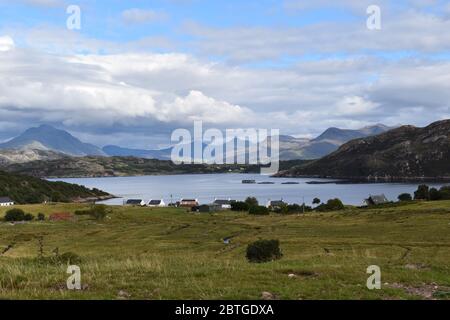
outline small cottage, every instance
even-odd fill
[[[10,197],[0,197],[0,206],[3,207],[8,206],[12,206],[14,205],[14,201],[9,198]]]
[[[284,200],[273,200],[268,202],[267,207],[273,209],[278,209],[288,204],[283,201]]]
[[[372,195],[367,199],[364,200],[364,204],[367,206],[371,206],[385,204],[390,202],[384,194],[381,195]]]
[[[179,207],[183,207],[190,208],[199,206],[199,203],[197,199],[181,199],[180,202]]]
[[[145,206],[146,204],[146,202],[144,200],[140,199],[130,199],[125,202],[125,205],[130,206]]]
[[[151,200],[149,201],[147,206],[152,207],[164,207],[166,206],[164,200],[162,199],[158,200]]]
[[[236,200],[230,200],[232,199],[225,200],[219,199],[215,199],[214,203],[213,204],[221,206],[221,208],[227,210],[231,209],[232,205],[232,203],[236,203]]]

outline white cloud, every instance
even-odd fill
[[[166,20],[169,16],[164,12],[160,11],[148,10],[133,8],[134,9],[129,9],[122,12],[122,17],[124,21],[129,24],[141,24],[154,22],[158,22]]]
[[[0,52],[3,51],[8,51],[14,48],[15,46],[14,40],[11,37],[7,36],[2,36],[4,37],[0,37]]]

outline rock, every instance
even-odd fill
[[[127,292],[123,290],[120,290],[118,293],[118,298],[121,299],[127,299],[131,297],[131,295]]]
[[[292,273],[287,276],[290,278],[294,278],[298,277],[294,274]]]
[[[262,292],[262,297],[261,295],[262,300],[273,300],[275,299],[275,295],[269,292]]]

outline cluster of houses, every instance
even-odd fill
[[[190,198],[184,198],[179,201],[172,203],[166,204],[163,199],[152,200],[146,201],[142,199],[131,199],[124,201],[124,205],[128,206],[163,207],[178,207],[191,209],[192,211],[203,212],[214,212],[223,210],[227,210],[231,209],[232,203],[237,201],[229,199],[228,200],[220,199],[215,199],[213,203],[209,204],[200,205],[198,199]]]
[[[192,211],[199,212],[214,212],[231,209],[233,203],[237,202],[237,200],[227,199],[215,199],[211,204],[200,204],[198,199],[188,198],[184,198],[179,201],[172,203],[166,204],[163,199],[159,199],[146,201],[142,199],[131,199],[124,201],[124,205],[131,206],[161,207],[178,207],[191,209]],[[383,193],[382,195],[372,195],[363,201],[363,206],[371,206],[384,204],[390,202]],[[269,200],[266,207],[271,208],[279,208],[288,204],[282,200]]]
[[[176,207],[187,208],[195,212],[214,212],[226,210],[230,210],[232,208],[232,204],[237,202],[237,200],[227,199],[215,199],[212,203],[206,204],[200,204],[198,199],[188,198],[184,198],[179,201],[172,203],[166,204],[163,199],[153,200],[146,201],[142,199],[129,199],[123,202],[125,206],[131,206],[154,207]],[[287,203],[282,200],[275,200],[273,201],[269,201],[266,206],[273,208],[279,207]]]

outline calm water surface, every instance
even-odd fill
[[[51,180],[63,181],[83,185],[89,188],[99,188],[120,198],[106,201],[105,203],[115,205],[121,205],[124,199],[137,198],[146,200],[163,198],[167,204],[172,200],[177,201],[181,198],[196,198],[202,203],[211,203],[216,198],[243,200],[248,196],[255,196],[261,203],[266,204],[268,200],[283,200],[290,203],[303,203],[303,198],[308,205],[316,196],[323,201],[333,198],[340,198],[346,204],[360,205],[364,199],[370,195],[385,194],[389,200],[396,200],[398,195],[405,192],[412,193],[417,189],[417,183],[361,184],[305,184],[309,181],[331,181],[322,179],[286,178],[272,178],[254,174],[210,174],[208,175],[181,175],[97,178],[53,179]],[[261,182],[273,182],[276,184],[241,184],[246,179]],[[282,182],[297,182],[300,184],[283,185]],[[430,184],[440,188],[441,184]]]

